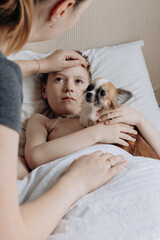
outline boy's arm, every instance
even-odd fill
[[[151,146],[155,151],[160,158],[160,149],[159,145],[160,141],[160,134],[154,127],[143,115],[143,114],[136,110],[126,105],[124,105],[119,108],[109,113],[109,116],[105,116],[101,117],[101,121],[105,121],[105,124],[110,124],[123,123],[131,125],[135,125],[139,130],[143,136],[146,140]],[[112,120],[108,119],[111,118],[112,118]]]
[[[151,146],[158,155],[160,158],[160,134],[146,118],[141,114],[140,115],[139,121],[136,125],[143,136],[146,140]]]
[[[32,116],[28,122],[26,130],[26,139],[25,154],[25,158],[30,168],[33,169],[41,165],[74,152],[83,148],[86,147],[90,146],[96,143],[97,141],[93,130],[91,128],[93,127],[86,128],[76,132],[60,138],[46,142],[48,132],[45,126],[46,117],[42,115],[38,114],[36,114]]]

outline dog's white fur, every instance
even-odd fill
[[[108,80],[103,78],[98,78],[94,80],[93,83],[95,83],[95,89],[97,89],[101,87],[103,85],[111,81]]]
[[[85,101],[84,100],[81,111],[79,115],[80,118],[79,119],[80,124],[85,127],[87,127],[93,124],[92,123],[92,122],[95,123],[97,122],[98,118],[98,116],[96,116],[98,110],[100,110],[100,107],[98,106],[93,106],[93,104],[89,103]]]
[[[90,102],[89,103],[86,99],[87,90],[84,94],[82,102],[81,110],[79,116],[79,120],[81,125],[85,127],[92,126],[90,125],[96,124],[97,120],[98,120],[99,116],[96,115],[99,110],[103,109],[105,111],[104,112],[112,108],[114,109],[122,104],[132,97],[132,93],[123,89],[116,89],[114,85],[108,80],[103,78],[97,78],[91,83],[95,86],[94,87],[91,91],[88,92],[92,94],[92,98]],[[106,94],[105,96],[96,95],[98,90],[101,90],[99,89],[104,89]],[[98,103],[95,104],[95,96],[98,96]]]

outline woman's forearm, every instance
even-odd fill
[[[32,74],[36,74],[38,73],[40,69],[39,70],[39,65],[37,61],[35,60],[15,60],[14,62],[18,64],[21,69],[23,77],[25,77]]]
[[[141,133],[146,140],[151,146],[158,155],[160,158],[160,134],[153,126],[145,117],[141,116],[139,123],[137,125],[138,128]]]
[[[47,63],[46,64],[45,59],[42,59],[38,60],[14,60],[14,62],[18,64],[21,69],[23,77],[30,76],[28,75],[34,74],[38,75],[40,73],[46,73],[48,72]]]
[[[64,175],[51,189],[42,196],[39,198],[35,200],[30,203],[23,205],[20,207],[23,220],[26,228],[26,232],[29,234],[28,239],[33,240],[44,240],[48,238],[58,224],[59,222],[66,213],[69,208],[74,202],[80,198],[80,194],[78,193],[76,184],[68,177]]]
[[[97,142],[96,137],[95,131],[92,129],[94,126],[93,127],[89,127],[63,137],[43,143],[31,149],[30,154],[30,159],[27,159],[27,161],[31,169],[32,169],[38,166],[54,160],[67,155],[74,152],[86,147],[90,146],[96,143]]]
[[[82,156],[71,164],[67,172],[58,180],[54,186],[40,197],[29,203],[19,206],[18,199],[18,194],[16,177],[18,146],[19,136],[16,131],[4,126],[0,125],[0,132],[1,134],[0,138],[1,142],[0,155],[1,164],[0,185],[0,190],[1,194],[0,201],[0,239],[3,240],[9,239],[16,240],[46,240],[53,231],[59,222],[66,213],[72,204],[81,197],[106,183],[117,173],[121,171],[125,167],[124,162],[120,163],[119,161],[122,160],[118,155],[116,159],[109,159],[114,161],[115,168],[106,168],[106,160],[110,157],[100,152],[96,152],[86,157]]]

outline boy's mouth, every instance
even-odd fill
[[[62,99],[62,100],[71,101],[76,101],[74,98],[70,97],[65,97],[63,98]]]

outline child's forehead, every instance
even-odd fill
[[[68,68],[63,70],[51,73],[49,75],[55,76],[60,75],[68,77],[82,77],[86,79],[87,80],[89,76],[89,73],[87,69],[81,66],[77,66],[77,67]]]

